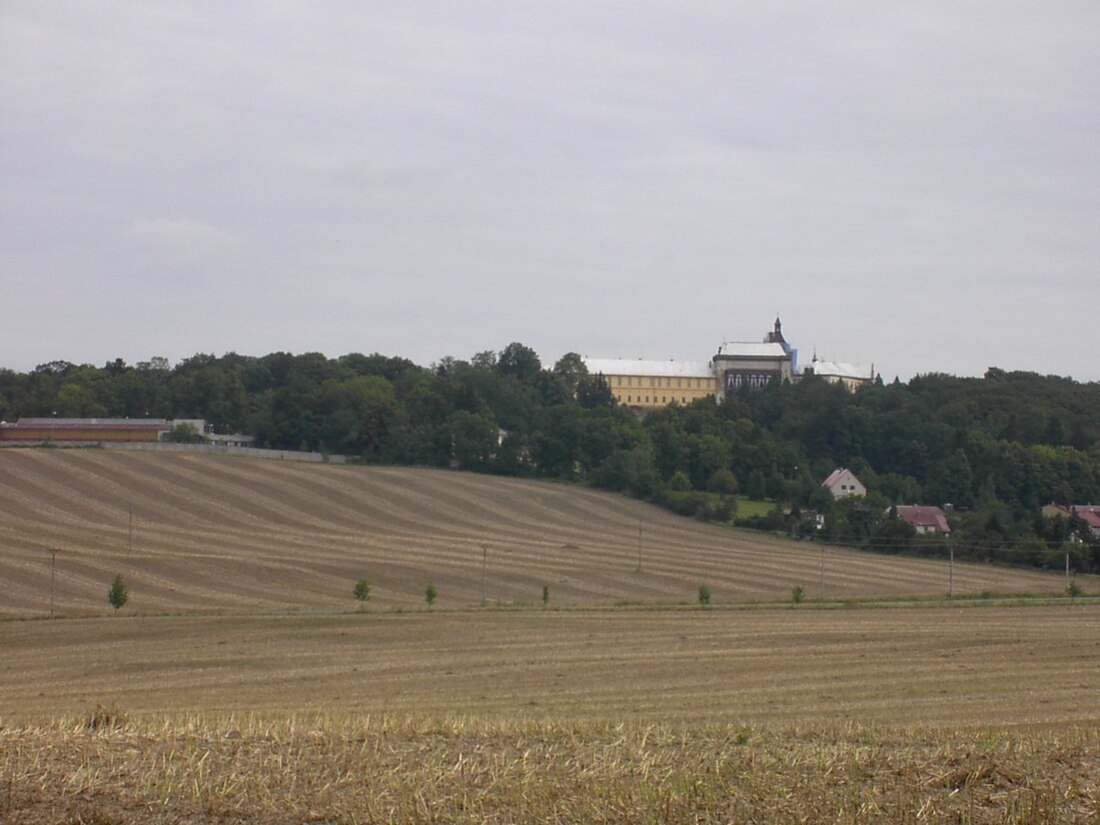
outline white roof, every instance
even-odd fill
[[[720,347],[718,352],[719,356],[733,356],[757,358],[790,358],[780,343],[730,342],[725,342]]]
[[[691,361],[631,359],[594,359],[585,357],[583,360],[590,374],[637,376],[685,377],[713,379],[714,375],[710,362]]]
[[[869,380],[873,378],[871,367],[863,365],[817,360],[808,365],[806,369],[812,369],[815,375],[822,376]]]

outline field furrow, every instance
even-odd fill
[[[130,610],[141,612],[261,609],[350,609],[352,583],[365,576],[372,584],[371,605],[408,608],[421,604],[427,584],[437,587],[440,607],[541,601],[544,585],[554,606],[692,602],[700,585],[707,585],[715,603],[786,599],[800,585],[807,598],[852,599],[943,596],[948,590],[949,566],[941,561],[882,556],[698,523],[620,496],[568,485],[417,468],[334,466],[186,454],[47,449],[0,449],[0,615],[42,615],[49,610],[51,553],[55,550],[53,596],[56,613],[111,612],[104,592],[117,573],[131,586]],[[956,564],[953,571],[955,593],[1061,593],[1065,580],[1056,572],[1012,570],[985,565]],[[1080,579],[1087,593],[1092,581]]]

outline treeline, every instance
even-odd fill
[[[722,521],[736,519],[737,495],[775,503],[772,513],[739,522],[893,552],[945,552],[944,544],[917,537],[888,513],[893,503],[949,504],[957,556],[1050,566],[1069,549],[1078,569],[1100,570],[1100,548],[1070,539],[1089,535],[1082,525],[1041,519],[1038,508],[1051,501],[1068,504],[1100,501],[1100,384],[991,369],[982,379],[929,375],[852,392],[817,379],[741,392],[718,405],[708,401],[664,408],[641,418],[614,403],[603,376],[588,375],[580,357],[572,353],[546,368],[531,348],[515,342],[498,352],[485,351],[468,360],[445,358],[426,369],[400,357],[351,354],[332,359],[319,354],[197,355],[171,367],[163,358],[130,366],[119,359],[100,367],[51,361],[26,374],[0,369],[0,419],[37,416],[205,418],[219,432],[246,432],[262,446],[348,454],[369,462],[457,467],[478,471],[579,481],[649,499],[682,513]],[[838,465],[852,468],[871,492],[865,500],[835,504],[820,483]],[[817,531],[804,516],[809,510],[825,514],[825,529]]]

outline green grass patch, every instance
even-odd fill
[[[755,500],[742,496],[737,496],[737,518],[744,518],[765,516],[772,512],[775,507],[775,503],[767,501]]]

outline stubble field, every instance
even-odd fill
[[[824,581],[829,598],[894,600],[883,605],[783,604],[797,582],[812,596],[821,571],[819,548],[695,524],[617,497],[566,487],[419,470],[319,467],[182,456],[3,450],[0,458],[0,651],[0,823],[364,822],[1097,822],[1100,811],[1100,608],[1089,601],[945,601],[946,564],[828,550]],[[1059,593],[1058,575],[958,565],[955,592]],[[132,601],[116,615],[106,604],[106,587],[117,571],[131,584]],[[357,612],[350,585],[364,575],[373,582],[367,611]],[[54,620],[48,617],[49,549],[58,547]],[[429,611],[421,598],[426,582],[437,584],[441,600]],[[710,609],[691,603],[704,581],[715,595]],[[133,551],[127,548],[129,503],[135,512]],[[552,588],[549,608],[538,603],[543,583]],[[642,571],[637,568],[639,521],[642,526]]]
[[[571,486],[426,469],[329,466],[188,454],[111,452],[106,450],[4,449],[0,451],[0,616],[49,615],[52,571],[55,610],[62,615],[108,614],[106,591],[113,577],[120,573],[131,588],[130,612],[322,610],[349,610],[353,583],[364,576],[371,581],[371,604],[377,608],[420,607],[428,583],[437,587],[439,607],[540,602],[545,585],[553,605],[603,606],[624,602],[650,604],[694,601],[700,584],[708,586],[715,603],[786,600],[797,585],[809,596],[833,599],[902,598],[947,595],[951,577],[955,594],[1005,593],[1062,594],[1065,579],[1057,572],[1013,570],[986,565],[955,565],[953,578],[946,562],[881,556],[797,542],[695,522],[616,495]]]

